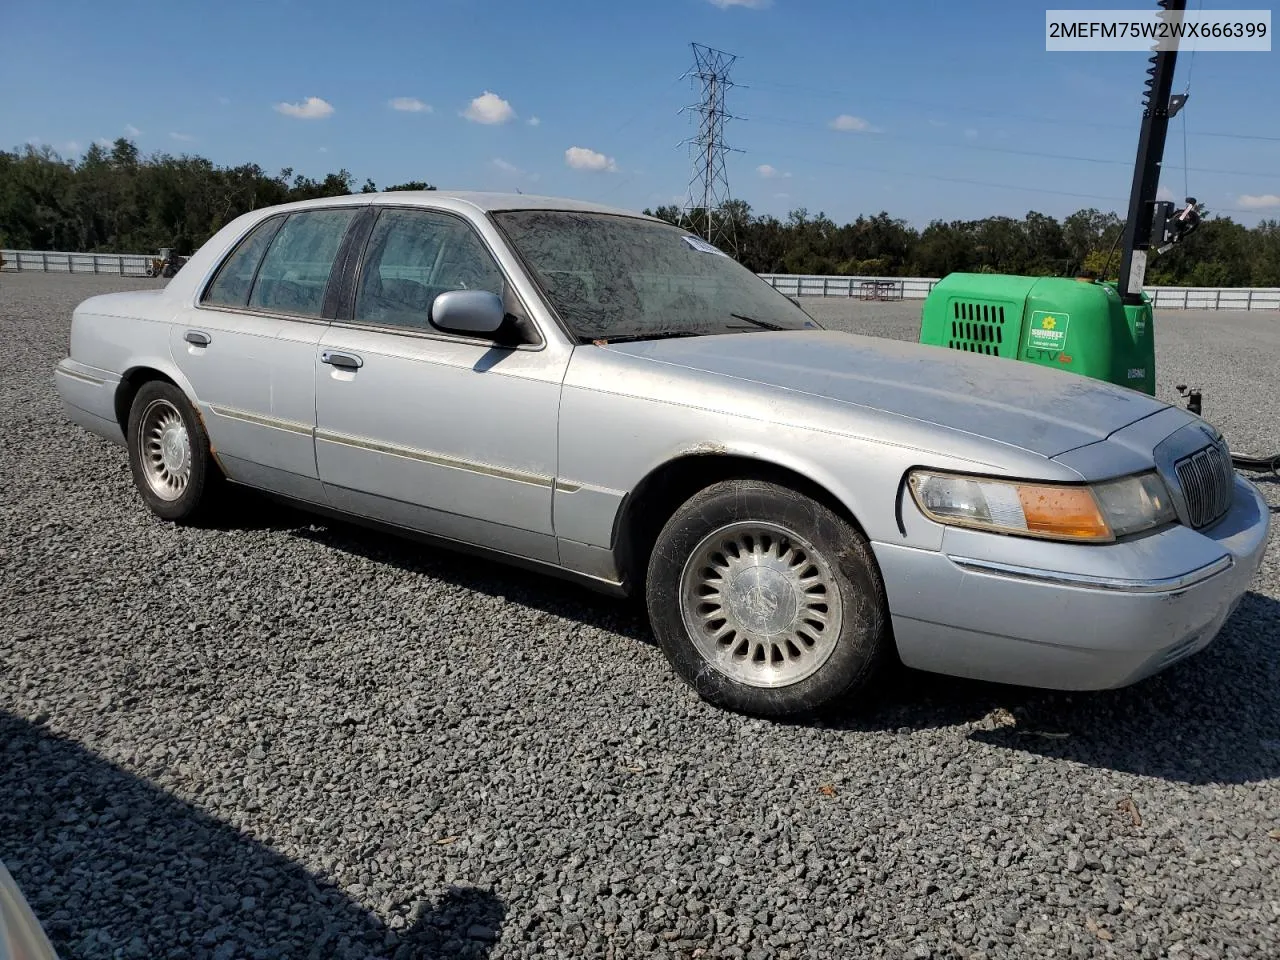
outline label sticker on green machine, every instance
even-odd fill
[[[1069,314],[1060,312],[1033,311],[1028,341],[1028,347],[1061,352],[1065,347],[1069,318]]]

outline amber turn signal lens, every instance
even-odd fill
[[[1112,540],[1112,532],[1102,514],[1092,493],[1088,488],[1029,485],[1021,484],[1016,487],[1028,533],[1085,540]]]

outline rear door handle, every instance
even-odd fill
[[[207,333],[195,330],[188,330],[183,337],[187,342],[199,346],[208,346],[212,340]]]
[[[324,351],[321,356],[321,361],[332,366],[344,369],[354,370],[360,368],[363,362],[359,356],[352,354],[329,351]]]

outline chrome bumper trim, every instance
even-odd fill
[[[1166,593],[1186,589],[1230,569],[1234,564],[1233,557],[1226,555],[1211,563],[1179,576],[1159,579],[1130,579],[1103,577],[1061,572],[965,557],[948,555],[949,560],[968,572],[1009,577],[1056,585],[1134,593]]]

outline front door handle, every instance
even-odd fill
[[[324,351],[321,356],[321,362],[343,369],[355,370],[361,367],[363,362],[359,356],[352,354],[330,351]]]
[[[209,346],[211,339],[208,334],[201,331],[193,330],[188,330],[184,336],[185,341],[197,346]]]

